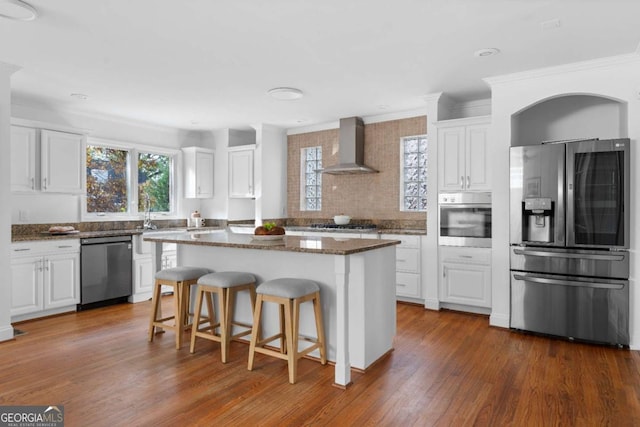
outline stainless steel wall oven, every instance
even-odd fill
[[[625,346],[629,344],[629,196],[630,192],[629,167],[629,139],[601,140],[594,139],[511,148],[510,161],[511,189],[510,199],[511,213],[510,235],[511,245],[511,328],[595,342]]]
[[[439,193],[439,245],[448,246],[491,247],[491,192],[465,192],[461,193]]]

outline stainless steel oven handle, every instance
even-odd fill
[[[568,286],[583,287],[606,289],[614,289],[619,290],[624,288],[625,284],[602,283],[575,281],[569,280],[565,280],[546,278],[531,276],[526,276],[514,274],[514,278],[518,280],[536,283],[558,285]]]
[[[587,254],[578,254],[570,253],[554,252],[534,251],[519,249],[514,249],[514,253],[517,255],[525,255],[542,257],[553,258],[575,258],[593,260],[618,261],[623,261],[625,257],[622,255],[609,255]]]

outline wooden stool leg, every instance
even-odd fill
[[[182,342],[182,337],[183,331],[182,322],[183,314],[182,310],[183,302],[183,283],[178,281],[174,289],[174,323],[176,331],[176,349],[180,349]]]
[[[314,297],[313,302],[317,334],[317,340],[319,345],[319,349],[321,361],[321,365],[326,365],[327,361],[326,354],[326,349],[324,328],[321,305],[320,300],[320,295],[317,291]]]
[[[286,304],[284,311],[285,321],[285,337],[287,345],[287,354],[289,377],[289,383],[294,384],[296,380],[297,363],[295,363],[296,359],[295,355],[296,356],[293,344],[294,344],[294,338],[292,335],[293,331],[292,306],[292,302],[290,299]]]
[[[195,349],[196,333],[198,329],[200,323],[202,304],[202,300],[204,291],[199,285],[197,289],[196,303],[193,322],[192,325],[192,329],[190,347],[190,353],[194,353]]]
[[[158,314],[158,310],[160,303],[160,290],[161,286],[155,281],[152,296],[152,307],[151,311],[149,327],[148,336],[148,341],[152,342],[154,338],[155,329],[154,322],[156,321]]]
[[[248,369],[250,372],[253,368],[256,344],[260,339],[260,324],[261,314],[263,302],[263,298],[261,294],[258,294],[256,300],[254,313],[253,320],[252,332],[250,344],[248,363]]]
[[[233,312],[235,297],[235,290],[228,288],[223,288],[222,290],[224,302],[224,310],[221,314],[224,318],[224,323],[221,324],[221,329],[220,333],[221,339],[221,357],[222,363],[226,363],[228,358],[231,339]]]
[[[281,338],[280,339],[280,352],[285,355],[288,343],[288,338],[285,332],[286,325],[285,306],[284,304],[279,304],[279,321]]]

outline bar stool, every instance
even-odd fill
[[[156,328],[163,329],[170,329],[174,331],[176,335],[176,349],[181,348],[184,329],[189,326],[188,317],[189,315],[188,310],[190,290],[190,286],[197,283],[198,278],[211,272],[208,268],[190,267],[185,267],[167,268],[156,273],[152,297],[152,307],[148,335],[148,341],[152,342],[154,338],[154,333]],[[173,315],[162,317],[161,308],[161,292],[162,286],[168,286],[173,288]],[[172,320],[172,323],[166,323]]]
[[[198,279],[197,295],[191,337],[190,352],[194,354],[196,337],[203,338],[221,343],[221,357],[222,363],[226,363],[228,358],[231,339],[237,339],[252,333],[252,325],[234,321],[234,312],[235,298],[238,292],[246,290],[250,295],[252,313],[255,307],[256,297],[256,279],[252,274],[243,272],[218,272],[204,275]],[[217,324],[215,320],[212,299],[214,294],[218,295],[219,310]],[[208,316],[202,318],[202,307],[203,299],[206,299]],[[245,328],[239,332],[233,335],[233,325]],[[219,327],[219,333],[215,332]],[[208,326],[200,327],[204,324]]]
[[[254,314],[253,331],[249,353],[248,370],[253,370],[254,357],[256,352],[282,359],[288,361],[289,381],[293,385],[296,381],[298,359],[315,350],[319,350],[322,365],[326,365],[326,348],[319,289],[318,284],[312,280],[289,278],[280,278],[262,283],[257,289],[257,300]],[[261,340],[261,315],[263,302],[273,302],[279,304],[280,318],[280,333]],[[308,301],[312,301],[314,310],[317,338],[299,336],[299,327],[300,305]],[[280,352],[265,347],[265,344],[280,338]],[[301,351],[299,349],[299,343],[301,339],[313,344]]]

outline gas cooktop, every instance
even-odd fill
[[[376,225],[372,224],[352,224],[340,225],[333,223],[317,223],[309,225],[311,228],[326,229],[345,229],[364,230],[368,230],[377,229]]]

